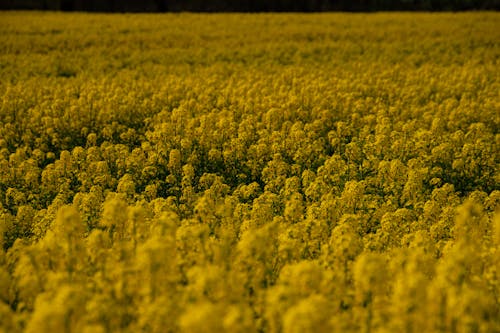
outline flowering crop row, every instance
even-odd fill
[[[0,332],[500,332],[500,148],[500,34],[498,13],[432,14],[215,14],[119,15],[0,12]]]

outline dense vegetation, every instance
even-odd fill
[[[500,193],[499,189],[500,99],[500,15],[496,13],[447,14],[305,15],[109,15],[18,13],[0,13],[0,332],[500,332]]]

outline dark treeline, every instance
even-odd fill
[[[232,12],[262,12],[271,11],[302,12],[325,11],[358,11],[403,10],[437,11],[448,10],[500,10],[500,0],[242,0],[238,1],[216,0],[0,0],[0,9],[24,9],[47,10],[78,11],[107,12],[173,12],[184,11],[207,12],[223,11]]]

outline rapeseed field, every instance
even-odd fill
[[[252,14],[75,14],[0,11],[0,332],[298,332],[500,332],[500,13]]]

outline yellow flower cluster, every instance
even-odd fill
[[[121,15],[0,12],[0,332],[500,332],[500,66],[500,14],[483,12],[455,14],[164,14]]]

